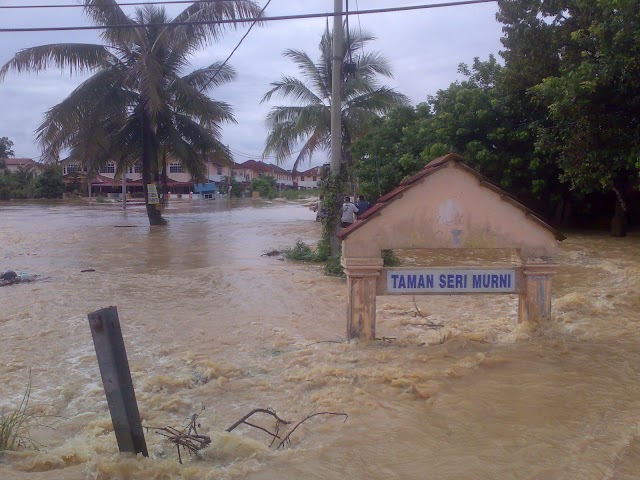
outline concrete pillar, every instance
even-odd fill
[[[342,257],[341,263],[347,276],[348,295],[347,302],[347,340],[355,338],[370,340],[375,340],[376,308],[376,286],[377,280],[383,267],[383,258],[346,258]]]
[[[556,265],[544,264],[526,264],[523,266],[525,282],[523,290],[519,296],[518,319],[519,323],[524,322],[531,322],[536,323],[551,320],[552,277],[555,273]]]

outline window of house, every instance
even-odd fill
[[[312,179],[314,182],[317,181],[317,177],[315,176],[313,176]]]
[[[184,173],[184,169],[182,164],[180,163],[171,163],[173,164],[169,164],[169,172],[172,173]]]
[[[301,176],[300,179],[300,181],[305,181],[305,177],[303,176]]]
[[[258,177],[263,177],[264,175],[264,173],[263,172],[259,172],[258,175]]]
[[[234,170],[231,172],[231,176],[235,177],[237,174],[235,170]]]
[[[71,173],[80,171],[80,166],[76,164],[69,164],[64,167],[64,175],[69,174]]]
[[[223,170],[222,166],[217,166],[217,175],[221,175],[223,174]]]
[[[137,163],[134,167],[134,172],[137,173],[142,173],[142,165],[141,163]]]
[[[109,163],[105,165],[101,167],[100,166],[99,173],[115,173],[116,169],[115,163]]]

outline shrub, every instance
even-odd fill
[[[298,240],[293,248],[283,250],[283,254],[286,259],[299,261],[310,262],[317,262],[318,260],[316,256],[316,253],[311,247],[300,240]]]
[[[272,199],[277,196],[276,181],[273,177],[261,177],[252,180],[251,185],[251,190],[259,192],[261,197],[264,198]]]
[[[27,387],[20,403],[16,409],[7,413],[0,411],[0,452],[11,450],[16,450],[22,448],[36,448],[37,446],[33,440],[29,437],[29,426],[35,417],[28,412],[28,406],[31,390],[31,375],[29,375],[29,379]]]
[[[392,250],[381,250],[381,254],[383,261],[383,265],[386,267],[397,267],[401,265],[400,259],[396,256]]]
[[[324,268],[325,275],[332,276],[344,277],[344,271],[339,256],[330,256],[326,261]]]
[[[63,178],[62,168],[58,165],[47,165],[36,179],[35,184],[34,196],[37,198],[46,198],[50,199],[57,198],[62,198],[66,188]]]

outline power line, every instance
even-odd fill
[[[117,8],[125,6],[163,5],[174,4],[190,4],[194,3],[194,0],[167,0],[165,1],[133,2],[121,3],[117,5],[107,4],[95,4],[91,6]],[[85,8],[87,5],[79,4],[49,4],[47,5],[8,5],[0,6],[0,9],[39,9],[62,8]],[[225,0],[197,0],[201,3],[215,3]]]
[[[253,22],[235,47],[220,66],[218,68],[212,77],[201,87],[200,92],[201,93],[213,82],[219,73],[224,67],[228,62],[236,51],[241,45],[252,29],[256,24],[257,20]],[[262,15],[272,0],[268,0],[260,11],[259,16],[263,16]]]
[[[172,27],[198,25],[217,24],[231,24],[290,20],[332,17],[337,14],[330,12],[325,12],[321,13],[316,13],[293,15],[282,15],[278,16],[220,20],[215,22],[209,21],[193,21],[146,24],[128,24],[104,26],[100,25],[85,26],[53,27],[11,28],[4,28],[0,29],[0,33],[37,32],[68,31],[99,30],[118,29],[156,27]],[[348,12],[348,15],[359,15],[398,12],[417,10],[488,3],[493,3],[498,0],[466,0],[434,4],[418,5],[362,10]]]

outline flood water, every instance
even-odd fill
[[[536,479],[636,479],[640,477],[640,235],[615,240],[603,234],[571,233],[561,246],[558,273],[554,280],[553,321],[536,330],[517,325],[517,299],[511,295],[431,296],[378,297],[377,342],[345,344],[346,282],[322,275],[321,267],[281,261],[262,253],[293,245],[297,239],[313,244],[321,234],[313,212],[297,203],[241,203],[229,208],[223,201],[205,202],[172,203],[166,227],[150,227],[140,206],[123,212],[115,205],[8,203],[0,205],[0,268],[40,275],[39,281],[0,288],[0,409],[5,412],[19,404],[31,376],[30,412],[36,415],[29,435],[41,448],[0,455],[0,479],[331,479]],[[111,305],[117,305],[144,426],[182,428],[193,413],[200,413],[200,432],[212,436],[212,445],[180,466],[173,447],[152,431],[146,434],[150,458],[118,454],[87,320],[87,313]],[[293,434],[289,447],[275,451],[267,434],[247,426],[226,434],[224,430],[253,408],[272,408],[283,418],[297,422],[312,412],[345,412],[349,418],[322,416],[309,420]],[[416,252],[403,252],[407,264],[426,263]],[[430,264],[446,264],[450,259],[429,257]],[[442,323],[442,329],[428,329],[426,322]],[[272,428],[271,422],[255,418],[255,423]]]

